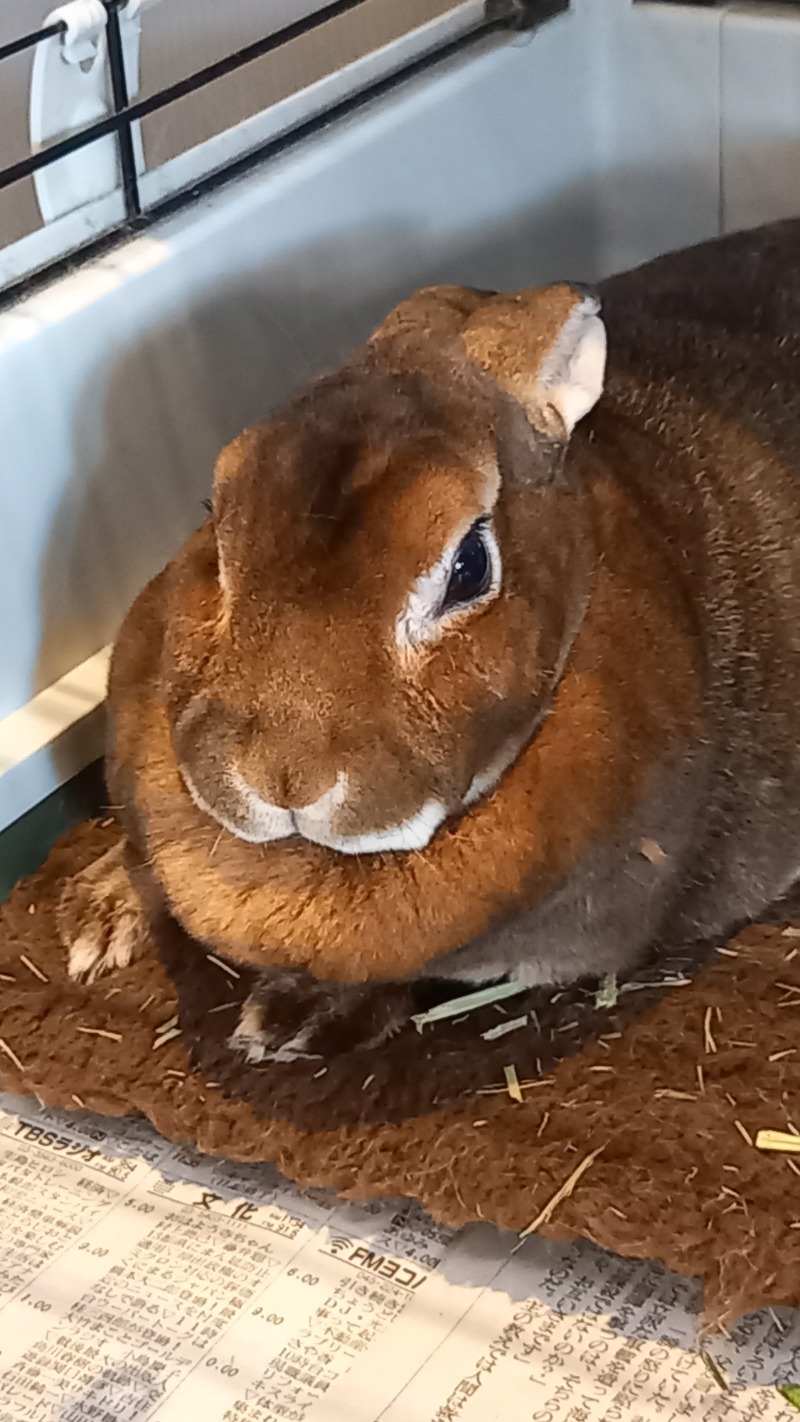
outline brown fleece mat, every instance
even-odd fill
[[[671,988],[647,972],[630,981],[615,1007],[596,1009],[593,992],[531,993],[505,1004],[509,1018],[534,1009],[539,1025],[487,1043],[479,1034],[502,1021],[495,1008],[418,1033],[411,1027],[380,1053],[355,1052],[326,1067],[307,1062],[245,1068],[226,1046],[231,1019],[248,989],[247,973],[234,978],[170,924],[159,935],[159,949],[176,982],[171,981],[155,950],[136,965],[86,988],[68,981],[52,915],[58,884],[113,843],[113,827],[83,826],[55,848],[43,870],[18,886],[0,913],[0,1082],[7,1089],[36,1095],[43,1103],[116,1115],[142,1113],[163,1135],[236,1160],[270,1160],[298,1184],[332,1187],[355,1198],[402,1194],[418,1198],[435,1217],[456,1225],[478,1218],[521,1229],[537,1218],[569,1178],[597,1152],[567,1197],[558,1202],[541,1231],[562,1239],[584,1237],[622,1255],[652,1259],[705,1280],[708,1319],[725,1322],[760,1304],[800,1304],[800,1158],[762,1154],[749,1143],[760,1129],[800,1127],[800,939],[782,924],[748,928],[688,985]],[[503,1066],[513,1064],[523,1085],[524,1103],[513,1102],[502,1088]],[[682,976],[698,964],[668,964],[668,977]],[[183,1034],[174,1037],[170,1024],[179,1012]]]

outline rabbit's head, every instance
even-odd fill
[[[595,297],[561,284],[506,296],[445,287],[425,290],[396,308],[371,339],[342,369],[312,384],[271,421],[243,433],[218,458],[206,547],[205,578],[169,628],[165,662],[167,705],[176,756],[190,794],[205,811],[242,840],[265,843],[297,835],[348,854],[420,849],[444,825],[492,790],[544,718],[589,597],[594,559],[590,506],[567,453],[570,434],[601,394],[606,340]]]

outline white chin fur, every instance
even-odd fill
[[[426,847],[447,816],[446,806],[436,800],[430,800],[412,817],[398,825],[368,834],[353,836],[338,836],[327,833],[317,825],[305,829],[303,812],[298,813],[297,820],[300,831],[307,838],[321,845],[346,854],[358,854],[420,850]]]
[[[228,783],[235,793],[242,814],[234,821],[212,809],[184,771],[184,779],[194,803],[237,838],[253,843],[277,842],[295,835],[338,852],[353,855],[381,852],[419,850],[425,848],[448,815],[446,806],[437,800],[428,800],[416,814],[400,824],[364,834],[348,836],[337,835],[330,827],[334,813],[345,803],[349,777],[341,771],[333,786],[315,801],[293,812],[267,802],[250,787],[236,769],[227,771]]]
[[[183,779],[194,803],[203,811],[234,836],[247,842],[258,843],[275,842],[292,836],[297,832],[292,812],[266,802],[251,789],[237,770],[228,770],[226,779],[238,798],[242,813],[234,820],[213,808],[199,791],[186,771],[182,770]]]
[[[248,785],[237,769],[227,771],[227,778],[241,812],[234,821],[210,806],[184,772],[185,783],[194,802],[234,836],[249,843],[276,843],[296,835],[337,852],[352,855],[420,850],[427,846],[448,815],[447,807],[437,799],[428,800],[418,812],[399,824],[357,835],[339,835],[330,827],[336,812],[345,802],[348,789],[348,776],[340,771],[333,786],[315,801],[293,812],[266,801]],[[495,760],[474,778],[461,802],[465,810],[490,793],[519,754],[529,737],[525,735],[508,741]]]

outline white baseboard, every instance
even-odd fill
[[[72,670],[25,705],[0,721],[0,832],[103,754],[104,707],[110,647],[105,647]]]

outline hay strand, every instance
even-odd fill
[[[535,1233],[543,1226],[549,1223],[558,1207],[562,1202],[573,1194],[576,1186],[606,1147],[602,1145],[584,1158],[536,1217],[521,1233],[521,1240]]]
[[[753,1139],[750,1133],[740,1120],[734,1120],[734,1126],[747,1145],[752,1148],[755,1145]]]
[[[229,964],[221,959],[212,954],[207,954],[206,957],[208,962],[219,968],[227,974],[236,979],[240,978],[241,974]]]
[[[507,1021],[485,1031],[481,1034],[482,1040],[491,1041],[498,1039],[525,1026],[528,1022],[527,1015]]]
[[[122,1034],[104,1029],[78,1026],[76,1030],[78,1033],[100,1037],[117,1042],[122,1042]]]
[[[610,973],[603,978],[595,995],[595,1000],[594,1004],[596,1009],[610,1009],[617,1005],[619,993],[616,973]]]
[[[181,1030],[179,1026],[173,1026],[168,1030],[160,1034],[154,1039],[151,1050],[158,1050],[169,1042],[181,1036]]]
[[[49,983],[50,979],[26,956],[20,953],[20,962],[35,976],[41,981],[45,983]]]
[[[22,1063],[16,1054],[2,1038],[0,1038],[0,1048],[9,1058],[21,1073],[24,1073],[24,1068]]]
[[[479,991],[446,1001],[424,1012],[413,1015],[411,1019],[419,1030],[426,1025],[471,1012],[513,996],[518,995],[528,990],[525,984],[505,982]]]
[[[757,1149],[772,1152],[800,1154],[800,1136],[775,1130],[765,1129],[757,1133],[755,1144]]]

